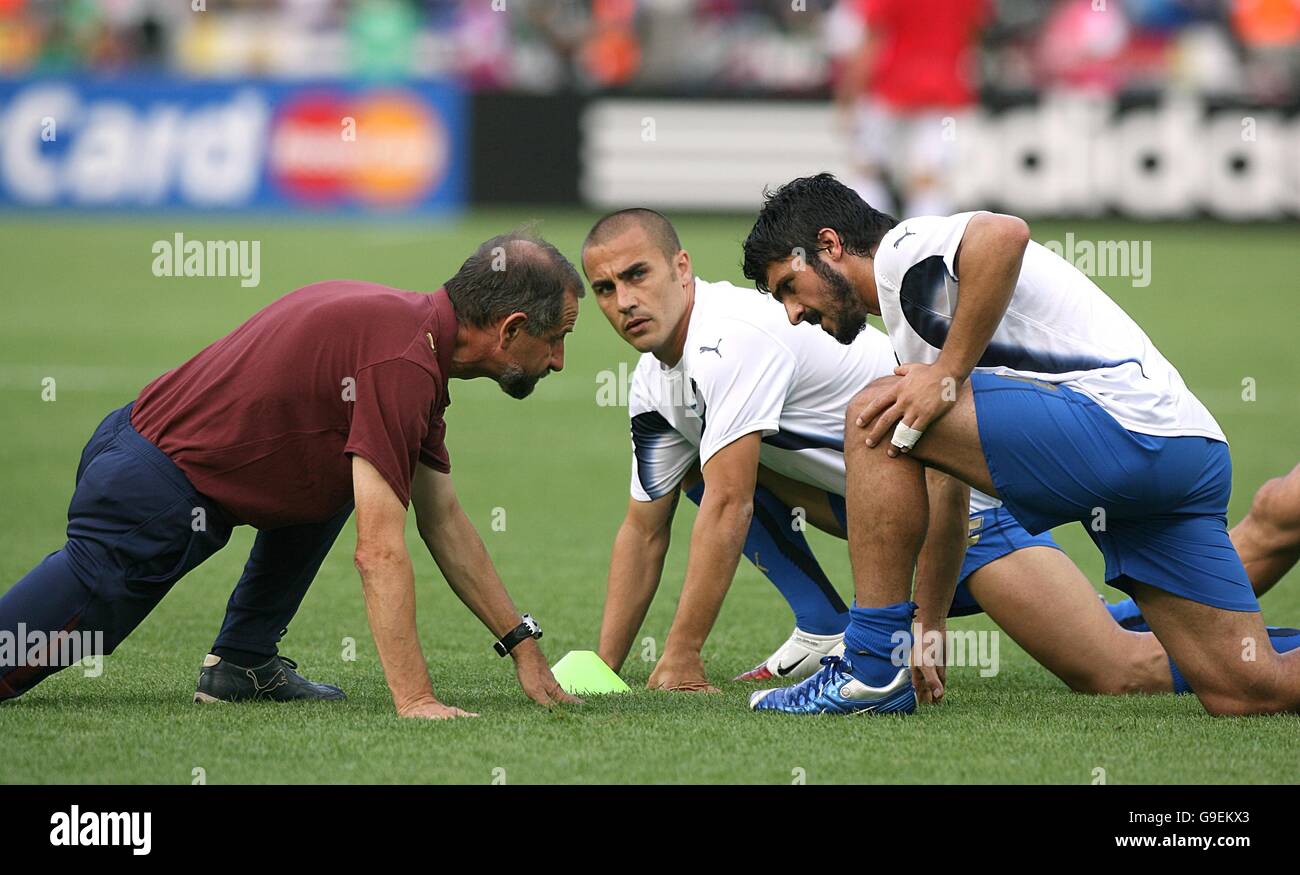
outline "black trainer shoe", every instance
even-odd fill
[[[196,703],[233,702],[260,700],[283,701],[306,700],[339,700],[347,698],[342,690],[336,686],[310,681],[296,672],[297,664],[291,659],[276,655],[258,667],[248,668],[235,665],[214,654],[208,654],[203,662],[194,699]]]

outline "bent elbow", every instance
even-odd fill
[[[1021,250],[1025,248],[1030,240],[1030,230],[1026,221],[1020,217],[1007,215],[1001,217],[1001,232],[1008,245],[1013,246]]]
[[[753,498],[752,494],[720,492],[710,501],[706,490],[706,500],[711,505],[711,509],[725,519],[738,526],[743,526],[747,528],[753,517]]]
[[[396,566],[402,562],[405,552],[403,547],[387,544],[358,544],[353,557],[354,565],[363,578]]]

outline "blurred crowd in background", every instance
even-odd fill
[[[859,60],[892,13],[888,0],[0,0],[0,76],[169,71],[195,77],[264,76],[276,77],[455,78],[470,89],[545,92],[576,90],[582,92],[824,94],[843,89],[846,77],[871,77],[870,64]],[[968,75],[973,88],[1009,92],[1065,88],[1108,93],[1176,89],[1266,103],[1288,103],[1300,97],[1300,0],[983,0],[970,20]]]

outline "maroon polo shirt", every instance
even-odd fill
[[[447,383],[457,323],[447,292],[416,293],[364,282],[327,281],[300,288],[259,311],[237,329],[147,385],[134,403],[131,420],[135,428],[173,460],[199,492],[213,499],[237,522],[265,529],[327,520],[353,499],[350,455],[359,455],[374,465],[404,504],[408,504],[417,460],[443,473],[450,472],[443,415],[450,402]]]

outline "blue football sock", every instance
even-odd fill
[[[852,675],[869,686],[878,687],[888,684],[908,662],[910,655],[911,625],[916,606],[912,601],[905,601],[878,608],[863,608],[855,606],[850,609],[850,622],[845,634],[845,653],[852,666]]]
[[[1181,673],[1171,656],[1169,662],[1173,685],[1173,692],[1176,694],[1184,694],[1192,692],[1191,688]]]
[[[754,493],[754,512],[743,549],[744,554],[775,586],[794,612],[797,628],[815,635],[842,634],[849,621],[848,608],[818,563],[802,531],[795,528],[793,510],[760,484]],[[698,505],[704,493],[704,484],[698,484],[686,492],[687,497]]]
[[[1270,637],[1270,641],[1275,651],[1280,654],[1296,649],[1300,646],[1300,629],[1268,626],[1267,630]],[[1181,674],[1174,661],[1170,657],[1170,666],[1173,682],[1174,692],[1179,694],[1192,692],[1191,688]]]
[[[1105,605],[1118,624],[1129,631],[1146,632],[1151,630],[1142,617],[1140,608],[1132,598],[1128,598],[1117,603]]]
[[[1279,654],[1291,651],[1300,647],[1300,629],[1271,626],[1267,628],[1273,648]]]

